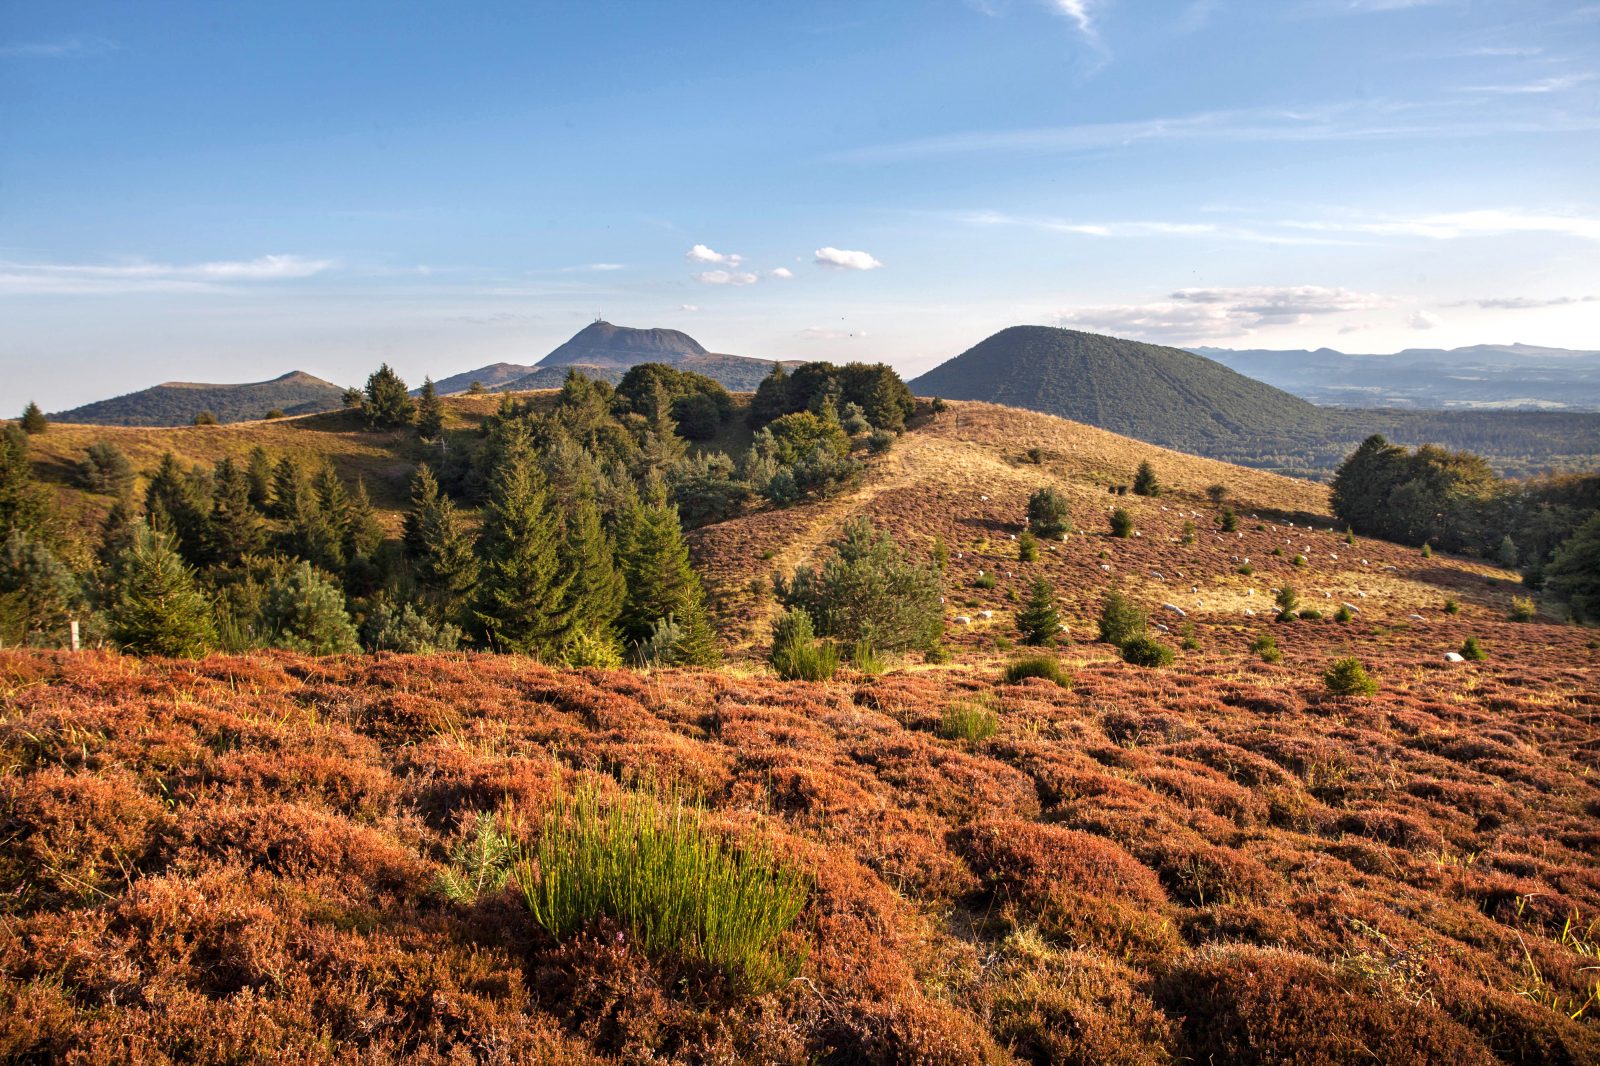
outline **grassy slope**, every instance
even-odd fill
[[[1588,986],[1600,897],[1597,766],[1600,658],[1586,630],[1505,621],[1510,574],[1306,527],[1326,520],[1322,487],[1176,454],[1049,417],[954,403],[875,463],[852,495],[802,509],[754,514],[695,535],[724,620],[754,641],[769,605],[749,596],[750,580],[814,555],[848,514],[868,513],[920,553],[940,534],[954,553],[946,585],[956,662],[825,684],[781,683],[745,665],[718,672],[558,672],[515,658],[216,658],[197,664],[149,664],[98,655],[0,653],[0,1055],[327,1061],[338,1050],[373,1061],[444,1061],[455,1052],[533,1061],[1268,1062],[1435,1062],[1594,1062],[1600,1054],[1597,1022],[1566,1020]],[[510,807],[535,825],[556,774],[676,781],[705,795],[719,825],[768,842],[818,880],[801,927],[811,950],[801,980],[753,1001],[730,996],[714,976],[671,959],[647,959],[613,930],[560,945],[539,934],[510,895],[448,904],[431,887],[451,842],[475,812]],[[1076,641],[1060,655],[1078,674],[1075,689],[997,683],[1013,601],[1038,572],[1055,581]],[[1118,583],[1155,611],[1166,601],[1188,610],[1200,645],[1163,672],[1130,668],[1089,640],[1099,596]],[[153,435],[150,454],[176,439],[197,460],[223,442],[325,440],[350,465],[396,463],[379,438],[311,420]],[[1065,490],[1081,530],[1030,565],[1013,561],[1025,496],[1043,482]],[[998,701],[1000,732],[975,746],[934,736],[945,706],[977,695]],[[1314,606],[1361,605],[1355,623],[1265,621],[1271,588],[1287,580]],[[1383,687],[1369,702],[1322,697],[1319,671],[1346,653],[1363,658]],[[1247,517],[1237,537],[1217,533],[1202,490],[1222,481]],[[1108,495],[1146,457],[1173,491],[1155,500]],[[1446,667],[1441,657],[1473,634],[1491,650],[1488,663]],[[1117,541],[1102,533],[1108,507],[1133,511],[1141,537]],[[1264,665],[1247,648],[1267,628],[1277,634],[1285,660]],[[980,568],[1001,575],[993,591],[972,587]]]

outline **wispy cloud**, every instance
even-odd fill
[[[742,286],[754,284],[759,280],[759,276],[752,272],[717,269],[693,274],[694,279],[703,284],[721,286]]]
[[[974,154],[1025,153],[1071,154],[1182,142],[1299,142],[1400,139],[1475,138],[1524,133],[1573,133],[1600,129],[1600,116],[1590,113],[1567,113],[1543,107],[1538,110],[1489,115],[1466,99],[1429,103],[1377,101],[1368,100],[1294,108],[1230,109],[1133,121],[1001,130],[978,130],[844,150],[828,157],[837,162],[880,163]]]
[[[602,262],[591,263],[561,268],[561,272],[566,273],[609,272],[622,270],[626,268],[625,264]]]
[[[1593,73],[1577,73],[1548,77],[1527,82],[1470,86],[1463,86],[1459,91],[1463,92],[1502,95],[1534,95],[1560,92],[1583,85],[1596,79],[1597,75]]]
[[[7,58],[61,59],[87,58],[116,51],[121,47],[115,42],[102,37],[74,37],[43,41],[28,41],[0,43],[0,57]]]
[[[1347,245],[1361,242],[1302,233],[1272,233],[1260,228],[1204,222],[1186,222],[1147,220],[1093,222],[1042,216],[1017,215],[993,211],[956,212],[948,217],[967,224],[991,226],[1011,226],[1048,232],[1096,238],[1204,238],[1276,245]]]
[[[1382,295],[1320,286],[1294,286],[1286,287],[1262,287],[1183,289],[1170,293],[1165,299],[1139,304],[1089,306],[1062,310],[1055,315],[1056,324],[1152,340],[1181,342],[1245,336],[1264,326],[1300,324],[1319,317],[1391,306],[1395,301]]]
[[[206,291],[229,283],[301,279],[319,274],[335,266],[334,260],[309,258],[293,255],[268,255],[245,261],[216,261],[184,265],[138,261],[109,264],[69,264],[0,262],[0,293],[83,294],[127,292],[163,292]]]
[[[1536,213],[1502,209],[1485,209],[1470,211],[1427,215],[1410,218],[1389,218],[1283,222],[1284,226],[1322,232],[1362,233],[1386,236],[1408,236],[1439,240],[1446,240],[1519,234],[1551,234],[1590,240],[1600,240],[1600,217]]]
[[[881,268],[884,264],[865,251],[840,249],[832,247],[823,247],[814,251],[814,260],[817,265],[832,269],[863,271]]]
[[[1591,295],[1576,297],[1565,296],[1545,298],[1523,297],[1495,297],[1461,302],[1452,306],[1473,306],[1490,310],[1526,310],[1600,302],[1600,296]]]

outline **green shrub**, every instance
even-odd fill
[[[1532,622],[1537,614],[1537,603],[1530,597],[1514,597],[1512,601],[1511,620],[1519,622]]]
[[[1236,568],[1236,572],[1241,575],[1248,576],[1252,576],[1254,573],[1254,566],[1245,562]]]
[[[941,642],[929,648],[924,651],[924,661],[929,664],[937,665],[950,662],[953,656],[948,647]]]
[[[983,589],[995,589],[997,580],[992,571],[986,571],[974,580],[974,586]]]
[[[1012,684],[1031,678],[1041,678],[1051,681],[1061,687],[1070,688],[1073,682],[1072,674],[1059,663],[1053,656],[1041,655],[1028,657],[1016,660],[1007,665],[1002,675],[1005,683]]]
[[[863,674],[872,675],[880,674],[886,669],[887,665],[885,658],[874,649],[870,640],[863,638],[857,640],[852,646],[850,660],[853,666]]]
[[[1183,525],[1182,530],[1182,544],[1187,545],[1191,545],[1195,543],[1196,539],[1196,524],[1191,520],[1186,520]]]
[[[1135,495],[1150,497],[1159,496],[1162,490],[1152,465],[1147,461],[1141,461],[1131,488]]]
[[[474,903],[483,893],[500,891],[508,882],[517,853],[516,841],[500,827],[499,821],[492,813],[480,812],[476,816],[471,834],[460,837],[450,848],[450,864],[435,877],[435,888],[450,902],[465,904]]]
[[[1040,575],[1034,582],[1025,608],[1016,615],[1016,622],[1024,643],[1031,645],[1044,645],[1054,642],[1059,632],[1059,616],[1055,600],[1055,591],[1050,582]]]
[[[809,896],[810,882],[804,874],[777,860],[766,847],[731,844],[705,825],[703,808],[675,796],[660,799],[648,792],[630,792],[608,802],[591,788],[557,792],[535,843],[515,863],[516,878],[535,922],[561,939],[605,916],[625,927],[631,940],[651,956],[676,952],[727,972],[741,987],[754,992],[771,988],[795,976],[804,957],[782,943]]]
[[[1354,615],[1348,606],[1341,605],[1334,617],[1335,621],[1342,624],[1346,624],[1350,622],[1354,619]]]
[[[942,574],[937,567],[912,564],[890,535],[875,532],[865,517],[852,520],[833,544],[834,552],[820,568],[802,567],[795,572],[791,581],[778,586],[779,599],[788,607],[802,608],[809,614],[818,633],[851,644],[864,636],[878,650],[891,653],[930,647],[943,636],[944,608],[940,598]]]
[[[1298,568],[1303,568],[1307,566],[1308,560],[1303,554],[1296,554],[1292,560],[1292,565]]]
[[[563,649],[561,656],[562,663],[571,668],[586,668],[619,669],[623,664],[622,650],[616,638],[608,633],[597,633],[587,630],[581,630],[570,637]]]
[[[1422,558],[1431,558],[1433,555],[1433,551],[1430,543],[1424,542],[1421,547],[1420,553]]]
[[[1147,635],[1140,635],[1130,639],[1121,645],[1121,654],[1124,661],[1134,665],[1152,668],[1170,665],[1174,659],[1174,653],[1172,649]]]
[[[1015,647],[1015,642],[1003,635],[996,635],[993,639],[993,645],[997,651],[1008,651]]]
[[[1468,636],[1462,645],[1459,654],[1467,661],[1482,661],[1487,660],[1488,654],[1486,650],[1479,642],[1475,636]]]
[[[1112,536],[1123,539],[1131,537],[1134,529],[1134,521],[1130,513],[1124,509],[1118,508],[1110,516],[1109,523]]]
[[[1353,657],[1348,657],[1335,660],[1324,673],[1323,678],[1327,691],[1332,695],[1345,697],[1374,695],[1378,688],[1377,683],[1371,678],[1359,660]]]
[[[193,426],[214,426],[218,424],[217,416],[209,411],[201,411],[194,416],[192,422]]]
[[[882,429],[878,429],[871,432],[867,439],[867,445],[870,452],[874,454],[881,454],[890,450],[896,437],[892,432]]]
[[[1224,507],[1221,512],[1219,522],[1221,531],[1230,533],[1238,531],[1238,519],[1237,515],[1232,508]]]
[[[1267,663],[1276,663],[1281,661],[1282,654],[1272,633],[1260,633],[1251,646],[1251,650]]]
[[[948,406],[947,402],[939,397],[934,397],[931,402],[930,407],[931,411],[936,414],[944,412]]]
[[[1070,529],[1069,508],[1067,500],[1052,488],[1041,488],[1030,496],[1027,509],[1029,528],[1037,536],[1047,539],[1057,539]]]
[[[1323,616],[1321,611],[1313,608],[1304,608],[1297,612],[1298,617],[1303,620],[1314,621],[1320,620]]]
[[[773,643],[770,661],[780,677],[786,680],[824,681],[833,679],[839,666],[839,651],[832,643],[815,639],[812,620],[808,612],[799,608],[790,608],[779,615],[773,626]]]
[[[1200,651],[1200,643],[1196,627],[1193,621],[1185,621],[1180,627],[1181,645],[1185,651]]]
[[[1460,611],[1460,605],[1454,598],[1447,598],[1444,603],[1443,609],[1446,614],[1451,615],[1457,615]]]
[[[1020,562],[1036,562],[1038,558],[1038,540],[1031,532],[1025,531],[1018,537],[1018,556]]]
[[[1275,602],[1279,610],[1278,621],[1291,621],[1295,616],[1295,612],[1298,605],[1298,594],[1292,586],[1285,585],[1276,593]]]
[[[946,708],[935,731],[938,736],[947,740],[962,740],[973,743],[981,742],[994,734],[998,728],[998,716],[985,700],[974,700],[955,703]]]
[[[1119,647],[1130,639],[1144,634],[1148,624],[1145,612],[1121,592],[1113,591],[1106,597],[1099,620],[1099,640]]]

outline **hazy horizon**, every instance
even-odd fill
[[[533,364],[599,314],[617,324],[681,328],[715,351],[769,358],[885,361],[913,377],[1010,324],[1058,325],[1177,346],[1377,352],[1509,343],[1600,349],[1600,4],[1498,0],[1187,0],[1154,13],[1130,0],[951,0],[931,3],[479,5],[405,12],[380,4],[242,6],[12,3],[0,18],[0,82],[6,98],[0,170],[0,362],[18,408],[29,398],[54,411],[170,380],[260,381],[297,368],[345,385],[387,360],[413,384],[499,361]]]

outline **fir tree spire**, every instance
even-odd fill
[[[658,622],[670,617],[682,634],[673,660],[688,665],[714,665],[720,657],[704,605],[704,593],[698,576],[692,567],[675,508],[660,504],[640,504],[630,522],[627,553],[623,560],[627,594],[620,623],[625,638],[631,646],[648,642]]]
[[[209,604],[196,588],[193,575],[174,549],[170,535],[153,531],[141,522],[135,529],[133,541],[118,562],[120,577],[109,613],[110,637],[125,651],[135,654],[191,657],[203,654],[218,642]]]

